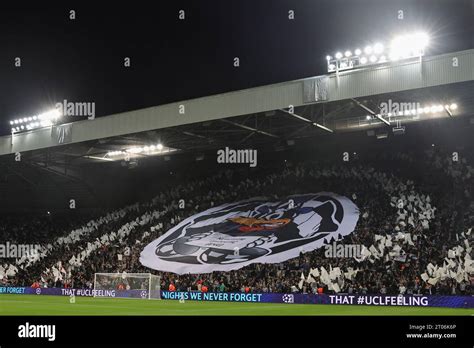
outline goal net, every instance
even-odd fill
[[[95,273],[94,280],[94,297],[111,297],[116,290],[135,290],[130,292],[130,297],[134,298],[155,299],[161,299],[160,289],[160,277],[149,273],[128,273],[124,272],[122,273]]]

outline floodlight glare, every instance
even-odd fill
[[[451,104],[449,108],[452,110],[456,110],[458,108],[457,104],[453,103],[454,104]]]
[[[423,56],[426,48],[429,43],[429,39],[428,34],[421,32],[411,34],[407,34],[396,37],[389,43],[377,42],[367,46],[362,50],[358,48],[354,50],[339,51],[333,56],[326,56],[328,69],[328,72],[334,72],[351,69],[368,63],[372,64],[385,63],[388,61],[397,61],[401,59],[415,58]],[[360,56],[364,53],[364,57]]]
[[[424,49],[428,46],[429,40],[429,36],[425,33],[414,33],[416,34],[405,35],[399,36],[393,39],[390,45],[390,57],[392,60],[396,60],[400,58],[405,58],[423,56],[424,54]]]
[[[373,48],[374,53],[377,54],[381,54],[383,52],[384,48],[384,46],[380,43],[376,43]]]
[[[420,49],[424,49],[428,46],[429,42],[429,37],[426,33],[418,32],[411,36],[411,38],[413,41],[413,45],[419,48]]]
[[[161,143],[157,145],[157,149],[161,151],[163,149],[163,145]]]

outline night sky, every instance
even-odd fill
[[[75,102],[95,102],[97,116],[104,115],[203,96],[323,74],[326,69],[325,56],[339,50],[354,49],[376,41],[384,41],[398,33],[423,30],[430,34],[432,43],[426,55],[432,55],[474,48],[474,0],[312,0],[284,1],[280,0],[196,1],[179,1],[103,2],[103,7],[78,5],[8,7],[2,3],[0,13],[0,134],[8,134],[10,127],[7,121],[14,118],[33,115],[51,108],[64,99]],[[131,68],[123,67],[124,57],[131,57]],[[178,10],[185,10],[186,20],[178,20]],[[233,57],[240,57],[240,68],[233,67]],[[20,57],[22,66],[18,68],[14,66],[14,57]],[[76,10],[76,20],[69,20],[70,9]],[[295,20],[288,20],[288,10],[294,10]],[[398,10],[403,10],[404,20],[397,19]]]

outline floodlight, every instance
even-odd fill
[[[425,33],[414,33],[416,34],[405,35],[399,36],[393,39],[390,45],[390,59],[395,60],[401,58],[415,57],[424,55],[424,50],[427,46],[429,42],[429,36]]]
[[[337,59],[341,59],[343,56],[341,52],[337,52],[335,55],[336,60]]]
[[[352,56],[352,55],[351,51],[347,50],[349,51],[346,51],[344,55],[346,56],[344,57],[348,57]]]
[[[370,58],[370,62],[375,63],[377,61],[377,57],[374,55],[373,54]]]
[[[361,53],[362,53],[360,49],[356,49],[354,53],[356,54],[354,55],[361,55]]]
[[[366,57],[362,57],[360,60],[361,65],[362,64],[366,64],[367,62],[367,58]]]
[[[157,145],[157,149],[161,151],[163,149],[163,145],[161,143]]]
[[[417,32],[419,33],[416,33],[411,36],[411,40],[413,41],[413,45],[418,48],[420,49],[424,49],[428,46],[429,42],[429,36],[425,33],[421,32]]]
[[[364,50],[365,54],[369,54],[368,55],[372,53],[373,50],[371,46],[366,46]]]
[[[449,108],[452,110],[456,110],[458,108],[457,104],[453,103],[454,104],[451,104]]]
[[[377,54],[381,54],[383,52],[384,48],[384,46],[380,43],[376,43],[373,48],[374,53]]]
[[[326,58],[328,61],[332,59],[332,57],[328,55],[327,54]]]

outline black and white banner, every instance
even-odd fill
[[[300,252],[308,252],[321,247],[326,239],[338,239],[353,232],[359,217],[359,211],[356,205],[347,198],[333,193],[323,192],[321,193],[290,196],[284,199],[273,201],[260,197],[234,203],[221,205],[189,217],[145,247],[141,254],[140,261],[144,266],[157,270],[180,274],[191,273],[209,273],[215,271],[227,271],[239,269],[252,263],[279,263],[298,256]]]

